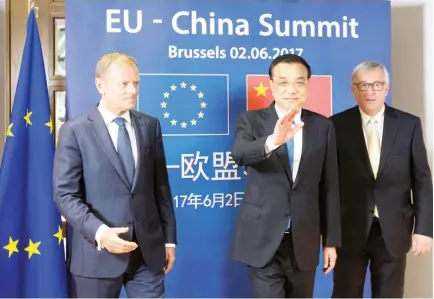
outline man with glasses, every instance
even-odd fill
[[[254,297],[282,298],[287,297],[303,297],[312,298],[313,294],[316,267],[319,263],[320,241],[322,235],[324,262],[324,272],[329,273],[334,267],[336,260],[336,247],[340,246],[341,240],[336,145],[333,124],[329,119],[319,114],[301,108],[307,97],[308,81],[311,75],[311,68],[302,57],[290,53],[276,58],[269,67],[270,82],[274,101],[268,108],[240,113],[237,121],[235,139],[232,151],[232,157],[239,166],[245,166],[248,174],[246,190],[239,212],[232,249],[232,258],[247,265],[252,284]]]
[[[431,175],[424,143],[420,118],[393,108],[384,103],[389,90],[389,76],[385,67],[380,63],[368,61],[357,65],[352,74],[352,93],[359,105],[336,115],[331,118],[335,126],[339,166],[339,175],[342,233],[342,247],[338,249],[338,258],[334,273],[334,283],[333,298],[350,297],[363,297],[363,291],[367,266],[370,262],[372,297],[377,298],[393,297],[398,299],[403,297],[406,256],[410,249],[416,256],[429,252],[432,246],[433,228],[433,192]]]

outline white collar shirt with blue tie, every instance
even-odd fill
[[[99,112],[100,112],[105,124],[106,124],[107,128],[115,149],[117,150],[117,146],[118,134],[119,127],[114,121],[115,118],[119,117],[119,116],[109,111],[101,102],[98,107]],[[125,119],[125,124],[131,143],[132,150],[134,161],[135,166],[137,166],[137,152],[138,154],[137,146],[136,135],[135,137],[134,129],[132,125],[130,113],[128,110],[127,112],[120,116]]]

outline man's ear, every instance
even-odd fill
[[[105,92],[105,85],[104,81],[100,78],[95,78],[95,84],[97,89],[102,96]]]

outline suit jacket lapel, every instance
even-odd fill
[[[274,131],[275,126],[278,119],[277,113],[275,109],[275,103],[273,102],[268,108],[264,110],[264,119],[263,126],[266,136],[271,135]],[[292,177],[292,172],[289,166],[289,162],[288,153],[286,145],[282,145],[274,152],[279,159],[282,165],[287,176],[291,183],[293,182]]]
[[[295,188],[299,182],[306,168],[308,168],[308,162],[307,158],[309,154],[315,147],[315,143],[317,139],[317,127],[316,127],[312,117],[310,117],[309,112],[302,108],[301,120],[305,123],[302,129],[302,151],[299,165],[293,188]]]
[[[380,177],[381,173],[384,168],[394,143],[396,135],[398,131],[399,124],[397,115],[391,108],[386,105],[385,109],[383,131],[382,138],[381,153],[379,166],[377,175],[377,179]]]
[[[103,150],[123,181],[126,185],[131,186],[127,178],[120,159],[114,146],[110,136],[106,125],[100,113],[97,108],[90,112],[88,119],[91,123],[92,132],[101,146]]]
[[[146,121],[138,114],[133,111],[130,112],[132,123],[133,129],[134,129],[137,147],[137,160],[133,182],[132,190],[134,190],[137,184],[140,170],[142,169],[141,164],[143,157],[142,155],[146,153],[145,148],[146,150],[147,144],[147,135],[145,131]]]

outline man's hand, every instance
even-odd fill
[[[101,247],[107,250],[112,253],[118,254],[127,253],[134,250],[139,246],[135,242],[131,242],[121,239],[118,235],[128,232],[129,228],[125,227],[126,228],[109,228],[105,229],[101,237]]]
[[[277,146],[278,145],[284,144],[290,140],[295,134],[298,131],[303,127],[304,123],[302,122],[294,126],[292,124],[295,117],[299,110],[298,108],[292,108],[280,118],[277,121],[275,126],[272,138],[272,143]]]
[[[433,243],[433,239],[427,236],[422,235],[418,234],[414,234],[412,237],[412,246],[411,250],[415,256],[419,256],[429,252],[431,250]]]
[[[334,269],[336,263],[337,257],[336,249],[333,247],[324,247],[323,250],[324,263],[323,272],[324,274],[328,274],[330,271]]]
[[[166,266],[164,269],[165,274],[166,274],[170,271],[173,266],[175,259],[175,248],[171,247],[166,247]]]

